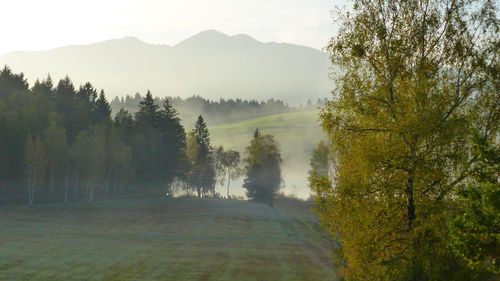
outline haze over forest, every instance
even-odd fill
[[[352,0],[230,0],[85,0],[27,0],[2,2],[0,58],[0,281],[23,280],[149,280],[221,281],[225,280],[460,281],[500,281],[500,19],[498,1],[486,0]]]
[[[133,37],[127,37],[87,45],[69,46],[43,51],[15,51],[0,57],[0,65],[8,65],[16,72],[23,72],[31,85],[37,79],[45,79],[49,73],[56,82],[68,74],[76,85],[90,81],[99,89],[104,89],[108,98],[143,93],[148,89],[157,97],[173,96],[186,97],[197,95],[210,99],[231,98],[266,100],[270,98],[280,99],[291,104],[298,104],[307,100],[327,97],[332,87],[328,76],[330,65],[328,55],[322,51],[308,47],[282,43],[262,43],[247,35],[230,36],[214,30],[205,30],[173,46],[149,44]]]

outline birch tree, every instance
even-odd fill
[[[105,181],[106,167],[105,138],[105,130],[103,126],[97,125],[79,134],[76,141],[77,145],[76,146],[78,150],[81,163],[80,166],[83,173],[89,203],[92,203],[95,197],[97,191],[102,190]]]
[[[60,125],[60,120],[57,114],[53,112],[49,117],[49,126],[45,133],[45,145],[47,153],[47,159],[49,170],[49,200],[53,202],[56,182],[59,178],[60,182],[65,177],[66,171],[68,153],[65,128]],[[65,184],[65,199],[67,191],[66,183]],[[60,175],[57,175],[59,171]],[[65,182],[68,182],[65,178]]]
[[[491,71],[498,73],[499,27],[494,1],[441,0],[391,1],[367,0],[354,0],[352,11],[338,14],[339,31],[328,46],[332,61],[341,71],[334,77],[336,84],[332,100],[327,103],[321,115],[322,125],[330,139],[330,149],[335,165],[335,175],[332,181],[315,181],[316,198],[321,216],[333,234],[340,235],[347,266],[344,272],[347,280],[480,280],[487,277],[480,272],[470,270],[450,249],[448,223],[460,207],[456,191],[462,182],[475,180],[471,177],[476,159],[471,153],[470,130],[474,125],[474,107],[485,95],[498,94]]]
[[[227,180],[227,198],[230,198],[230,194],[229,190],[231,181],[233,181],[241,177],[244,171],[239,167],[240,161],[240,155],[238,151],[230,150],[224,151],[223,147],[221,146],[214,151],[214,165],[217,173],[217,177],[220,184],[224,184]]]
[[[43,144],[39,135],[34,138],[30,135],[29,135],[25,143],[25,154],[24,158],[27,171],[28,179],[28,188],[27,192],[28,198],[28,202],[30,206],[34,205],[35,199],[35,194],[36,190],[40,188],[43,183],[45,177],[46,169],[46,161],[44,149]]]

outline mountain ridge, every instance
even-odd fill
[[[200,95],[211,99],[228,98],[262,99],[279,98],[292,103],[329,96],[330,82],[328,78],[330,63],[326,53],[310,47],[284,43],[269,42],[264,43],[244,34],[230,36],[215,30],[205,30],[174,45],[151,44],[130,36],[83,45],[73,45],[40,51],[15,51],[0,57],[0,65],[7,65],[17,72],[23,72],[31,85],[37,79],[44,79],[49,72],[53,78],[60,79],[67,75],[78,85],[89,81],[97,87],[105,90],[110,97],[143,92],[149,89],[157,96],[185,96]]]

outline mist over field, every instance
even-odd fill
[[[2,1],[0,59],[0,281],[144,281],[166,280],[207,281],[211,280],[328,281],[500,281],[500,2],[488,0],[210,0],[86,0]]]
[[[281,150],[283,161],[282,165],[283,183],[283,187],[282,192],[287,194],[296,196],[303,199],[307,199],[311,194],[307,178],[310,167],[309,162],[312,151],[320,140],[326,139],[318,123],[319,114],[318,110],[276,114],[238,123],[216,126],[211,129],[212,138],[215,145],[221,145],[228,148],[240,151],[244,151],[252,137],[252,131],[256,128],[261,129],[264,134],[272,134],[278,142]],[[241,188],[241,183],[235,183],[233,189],[237,195],[244,195],[244,189]]]
[[[227,149],[233,149],[240,152],[243,158],[247,156],[246,149],[252,138],[253,131],[258,128],[265,134],[270,134],[274,136],[279,144],[283,160],[282,167],[283,180],[281,192],[298,197],[306,200],[311,194],[307,178],[310,167],[310,160],[312,151],[319,141],[326,138],[319,125],[319,116],[320,110],[324,105],[324,99],[304,104],[300,107],[296,106],[290,106],[279,100],[269,99],[265,102],[250,101],[252,105],[244,106],[245,101],[238,105],[230,105],[236,101],[212,101],[199,97],[191,97],[187,99],[183,99],[176,97],[166,97],[178,111],[182,124],[188,131],[192,129],[198,115],[202,114],[207,123],[214,148],[221,146]],[[138,105],[142,98],[141,94],[120,99],[116,98],[110,103],[114,113],[124,108],[133,113],[138,111]],[[245,191],[242,187],[243,179],[241,178],[231,183],[231,192],[235,195],[245,197]],[[226,194],[226,185],[216,185],[216,190],[221,194]],[[160,105],[162,100],[157,98],[156,103]]]

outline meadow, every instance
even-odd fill
[[[300,112],[295,112],[271,115],[241,122],[209,127],[213,145],[221,145],[228,149],[233,149],[238,151],[245,157],[245,148],[249,145],[254,129],[259,128],[263,134],[270,134],[274,136],[280,145],[283,160],[284,192],[289,194],[293,194],[303,198],[307,198],[309,194],[307,179],[307,173],[312,150],[324,136],[320,126],[318,111],[304,111]]]
[[[312,202],[278,200],[273,208],[260,203],[244,201],[208,199],[167,198],[103,202],[70,205],[54,204],[41,205],[30,208],[26,206],[0,206],[0,280],[201,280],[336,280],[336,274],[333,270],[332,259],[333,246],[319,224],[315,215],[311,210]]]

